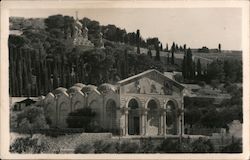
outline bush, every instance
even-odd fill
[[[192,152],[199,153],[207,153],[212,152],[214,151],[214,147],[210,140],[208,138],[208,140],[204,138],[199,138],[199,139],[194,141],[192,144]]]
[[[42,108],[39,108],[35,106],[30,106],[28,107],[27,107],[20,113],[17,116],[16,123],[17,121],[18,130],[23,133],[29,133],[31,136],[31,138],[33,134],[36,130],[45,129],[49,128],[48,123],[47,125],[46,119],[44,115],[44,112]]]
[[[94,143],[95,151],[95,153],[117,153],[118,151],[118,142],[106,141],[98,141]]]
[[[242,146],[240,141],[239,140],[237,141],[232,143],[222,148],[221,152],[224,153],[242,153]]]
[[[85,128],[83,129],[88,130],[92,127],[90,126],[91,124],[91,120],[92,122],[94,115],[95,117],[95,112],[93,112],[91,108],[80,108],[82,109],[78,109],[70,113],[69,114],[66,120],[67,123],[69,128]]]
[[[164,153],[173,153],[180,152],[180,143],[179,145],[178,140],[174,139],[166,139],[159,145],[161,146],[158,146],[157,150]]]
[[[77,146],[74,152],[74,153],[78,154],[79,153],[94,153],[95,152],[95,148],[94,148],[93,144],[82,144],[78,146]]]
[[[156,147],[153,143],[152,139],[150,138],[146,139],[141,139],[140,151],[144,153],[154,153],[156,151]]]
[[[138,143],[130,141],[123,141],[119,144],[118,148],[118,152],[121,153],[136,153],[140,152],[140,148]]]
[[[42,142],[37,139],[32,139],[29,137],[25,137],[27,138],[17,138],[14,143],[11,144],[10,148],[10,152],[15,153],[38,153],[47,152],[49,149],[48,145],[47,145],[43,142]]]

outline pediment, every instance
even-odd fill
[[[184,86],[183,86],[179,83],[165,76],[161,73],[156,70],[149,70],[128,78],[118,82],[118,84],[120,87],[120,92],[123,93],[127,93],[146,94],[152,94],[171,95],[174,91],[179,92],[184,89]]]

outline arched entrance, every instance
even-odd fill
[[[117,127],[116,122],[116,116],[117,118],[116,109],[116,105],[115,101],[110,99],[110,100],[107,101],[106,106],[106,120],[107,128],[110,132],[114,133]]]
[[[132,99],[131,99],[128,104],[128,108],[131,110],[129,110],[128,119],[128,134],[131,135],[139,135],[140,133],[140,122],[139,109],[139,105],[137,101],[138,100]]]
[[[172,101],[168,101],[168,103],[166,105],[166,109],[168,110],[166,116],[166,132],[167,134],[171,134],[176,135],[177,133],[177,124],[178,120],[177,109],[177,105],[174,105],[176,104]]]
[[[147,121],[147,135],[158,135],[159,131],[159,119],[160,121],[158,114],[158,107],[159,107],[156,101],[152,99],[148,102],[147,106],[148,110]]]

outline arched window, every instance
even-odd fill
[[[147,127],[149,131],[147,134],[150,135],[157,135],[159,131],[159,123],[158,108],[157,102],[154,100],[150,100],[147,105],[148,110],[147,121]]]
[[[110,99],[110,100],[107,101],[106,106],[106,113],[107,125],[108,129],[112,132],[116,129],[117,125],[116,124],[116,120],[117,116],[116,111],[116,105],[115,101]]]
[[[139,135],[140,133],[140,124],[139,113],[138,111],[139,105],[136,99],[131,99],[128,104],[128,108],[131,110],[129,110],[128,121],[128,134],[133,135]]]
[[[166,120],[167,132],[169,134],[177,134],[177,123],[178,119],[177,114],[177,107],[173,101],[168,101],[168,103],[166,105],[167,112],[166,116]]]

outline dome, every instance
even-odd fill
[[[100,85],[97,90],[102,93],[105,92],[111,91],[111,89],[114,93],[117,89],[117,87],[111,84],[105,83],[101,85]]]
[[[53,91],[52,92],[54,95],[63,93],[67,91],[67,89],[62,87],[59,87]]]
[[[77,83],[75,84],[74,85],[74,86],[79,87],[81,89],[87,85],[81,83]]]
[[[70,87],[67,91],[67,93],[73,93],[78,91],[82,91],[80,90],[83,89],[77,86],[74,86]]]
[[[82,23],[78,20],[76,22],[77,26],[81,28],[82,27]]]
[[[83,93],[92,91],[93,90],[97,89],[97,87],[93,85],[86,85],[88,86],[84,86],[81,91],[83,92]]]

